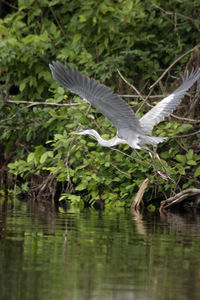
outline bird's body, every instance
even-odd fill
[[[93,136],[102,146],[111,147],[121,143],[123,144],[127,144],[134,149],[146,149],[146,145],[150,145],[155,146],[163,141],[166,137],[159,137],[151,136],[151,132],[155,124],[158,123],[173,112],[190,87],[200,78],[200,68],[187,74],[185,79],[182,77],[182,85],[170,95],[162,100],[140,119],[139,120],[130,107],[120,96],[116,94],[109,88],[101,84],[78,71],[74,67],[70,67],[67,62],[65,67],[58,61],[51,63],[50,67],[53,77],[57,82],[65,88],[78,95],[86,102],[90,104],[98,110],[113,123],[117,130],[117,133],[115,137],[109,140],[102,139],[98,133],[93,129],[78,130],[74,133],[84,135],[88,134]]]

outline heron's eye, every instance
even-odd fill
[[[91,129],[88,127],[84,127],[84,128],[79,131],[81,131]]]

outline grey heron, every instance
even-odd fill
[[[98,110],[117,128],[117,135],[109,140],[103,139],[95,129],[85,129],[74,131],[73,134],[84,135],[92,135],[103,147],[111,147],[121,143],[124,144],[128,144],[131,148],[136,149],[149,150],[146,145],[152,145],[154,148],[158,144],[164,141],[167,137],[156,137],[151,135],[151,132],[155,124],[158,123],[171,114],[176,108],[188,90],[200,77],[200,68],[191,71],[191,73],[187,72],[185,78],[181,74],[182,83],[173,93],[166,97],[157,104],[141,118],[139,119],[128,104],[118,95],[113,92],[110,88],[83,74],[70,65],[66,62],[65,66],[58,61],[54,61],[49,66],[51,70],[53,78],[62,86],[80,97],[86,102],[90,104]]]

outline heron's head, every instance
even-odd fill
[[[92,134],[90,133],[94,130],[89,128],[88,128],[84,128],[82,129],[73,131],[68,134],[72,136],[75,135],[83,135]]]

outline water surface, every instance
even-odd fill
[[[56,212],[52,209],[31,209],[24,203],[15,201],[12,207],[4,204],[0,206],[0,300],[7,300],[59,300],[77,300],[81,299],[90,300],[151,300],[156,299],[163,300],[174,299],[178,300],[191,299],[195,300],[200,298],[200,216],[193,214],[182,215],[170,213],[162,216],[148,214],[143,216],[139,215],[134,215],[128,210],[111,211],[79,210],[69,210],[65,213]]]

